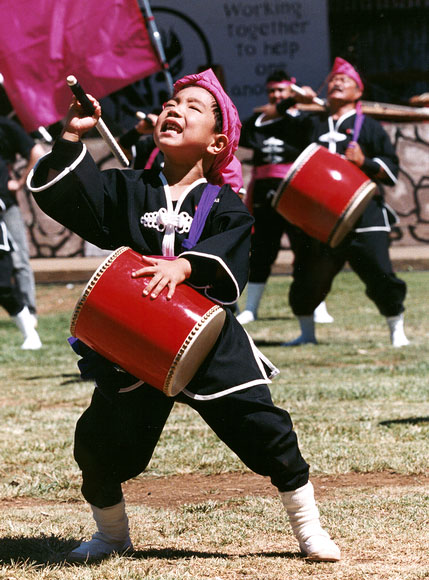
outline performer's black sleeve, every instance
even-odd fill
[[[366,117],[362,129],[359,143],[365,156],[364,164],[361,168],[370,178],[374,179],[381,167],[385,174],[381,179],[376,179],[387,185],[393,185],[396,183],[399,170],[399,160],[388,135],[380,123],[373,119]]]
[[[219,203],[215,202],[204,229],[200,240],[195,247],[180,254],[191,262],[192,272],[189,283],[198,288],[203,288],[207,296],[223,304],[230,304],[235,302],[247,283],[248,275],[251,230],[253,222],[253,218],[235,192],[228,186],[224,186],[219,197]]]
[[[0,128],[3,133],[2,137],[3,141],[0,146],[0,149],[4,157],[7,161],[12,162],[15,160],[16,154],[19,154],[26,159],[28,159],[32,149],[35,145],[35,141],[26,132],[20,125],[11,119],[2,116],[0,120]]]
[[[137,144],[142,135],[138,132],[136,128],[132,128],[127,132],[119,138],[119,143],[123,148],[131,150],[132,146],[133,146]]]
[[[289,97],[285,99],[276,104],[276,108],[278,113],[281,115],[285,115],[288,109],[296,105],[297,103],[296,99],[292,97]]]

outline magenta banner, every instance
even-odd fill
[[[40,126],[47,126],[65,117],[72,95],[66,83],[67,75],[74,75],[88,93],[101,98],[163,68],[152,47],[145,24],[136,0],[0,0],[2,17],[0,21],[0,72],[4,77],[4,88],[21,122],[29,132]]]

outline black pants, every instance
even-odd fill
[[[394,274],[389,255],[389,233],[384,231],[371,232],[350,234],[337,248],[333,249],[301,232],[295,244],[295,257],[293,273],[293,281],[290,288],[289,297],[290,306],[296,316],[311,315],[320,302],[325,299],[331,288],[334,277],[341,271],[346,262],[365,284],[366,294],[375,304],[382,315],[387,316],[396,316],[405,310],[403,304],[406,294],[406,284]]]
[[[81,468],[83,478],[82,493],[88,502],[101,508],[117,504],[122,498],[121,483],[143,472],[148,465],[165,423],[176,401],[187,404],[196,410],[222,441],[228,445],[250,469],[259,474],[270,477],[273,484],[281,491],[289,491],[307,484],[309,467],[301,455],[288,412],[274,405],[268,387],[261,385],[208,401],[196,401],[182,394],[172,399],[149,385],[145,385],[128,393],[120,393],[110,401],[96,389],[89,408],[84,412],[77,424],[75,436],[75,458]]]
[[[24,307],[24,303],[18,290],[13,280],[13,264],[11,254],[8,252],[4,252],[0,251],[0,304],[7,311],[10,316],[14,316],[20,312]]]
[[[255,182],[255,189],[253,195],[253,206],[252,210],[255,221],[251,238],[250,270],[249,281],[255,283],[265,283],[270,275],[272,266],[276,260],[281,244],[281,239],[284,232],[288,235],[292,251],[294,248],[294,240],[296,228],[286,220],[273,208],[271,204],[273,196],[281,180],[275,179],[263,180]]]

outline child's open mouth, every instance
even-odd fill
[[[163,132],[169,132],[182,133],[183,130],[179,123],[176,122],[171,120],[168,120],[163,123],[161,130]]]

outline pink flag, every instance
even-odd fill
[[[51,124],[65,117],[72,95],[66,81],[67,75],[74,75],[86,91],[99,99],[163,68],[153,49],[137,1],[138,0],[0,0],[0,8],[3,16],[0,20],[0,72],[4,77],[4,88],[21,122],[28,131]]]

